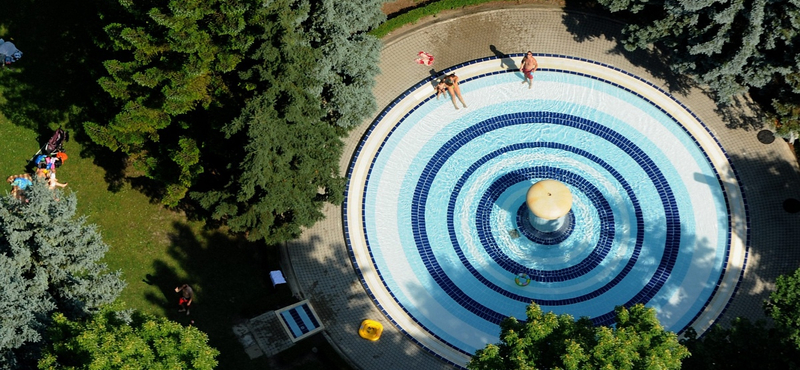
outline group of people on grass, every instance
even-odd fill
[[[46,181],[51,191],[57,187],[64,188],[69,183],[62,183],[57,180],[56,173],[56,168],[60,167],[67,159],[67,155],[63,151],[59,151],[50,155],[36,155],[32,161],[35,165],[35,171],[33,176],[27,173],[9,176],[6,181],[13,187],[11,193],[14,198],[24,201],[28,201],[24,193],[29,187],[33,185],[34,177]]]
[[[459,78],[453,73],[442,78],[435,87],[436,97],[438,101],[440,95],[446,92],[450,94],[455,109],[459,109],[456,100],[457,97],[464,108],[468,108],[461,93],[458,82]],[[533,56],[532,52],[528,51],[522,60],[520,70],[523,74],[524,78],[522,83],[528,83],[529,89],[532,89],[533,74],[538,68],[538,62]]]

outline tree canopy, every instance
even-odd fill
[[[778,127],[778,134],[786,135],[799,129],[797,100],[800,94],[800,4],[790,0],[735,0],[731,1],[705,0],[686,1],[680,0],[668,0],[656,2],[645,0],[597,0],[613,12],[626,11],[637,15],[624,30],[626,37],[624,44],[628,50],[648,49],[651,44],[657,47],[676,71],[693,76],[700,82],[712,88],[720,102],[727,103],[735,96],[749,91],[761,94],[768,104],[772,103],[771,118]]]
[[[476,352],[467,366],[470,370],[537,369],[566,369],[570,370],[607,369],[680,369],[682,359],[690,355],[687,349],[679,343],[676,335],[663,329],[656,317],[655,310],[639,304],[627,309],[621,306],[616,308],[616,327],[593,326],[591,321],[584,317],[576,321],[568,314],[543,313],[537,304],[533,303],[526,309],[527,321],[522,323],[512,316],[501,322],[500,344],[490,344]]]
[[[796,269],[793,274],[779,276],[776,281],[775,290],[771,293],[769,298],[765,303],[765,310],[772,318],[775,321],[776,325],[786,331],[789,340],[793,342],[797,348],[800,348],[800,269]]]
[[[258,46],[251,55],[253,65],[240,76],[258,93],[245,104],[240,115],[222,129],[229,141],[245,143],[238,149],[230,150],[232,169],[225,174],[225,185],[219,188],[192,193],[192,197],[212,213],[213,218],[225,221],[232,231],[246,232],[250,240],[264,239],[270,243],[282,242],[298,235],[301,227],[307,227],[323,217],[321,209],[324,202],[340,203],[345,181],[339,174],[338,164],[343,145],[341,139],[348,128],[360,123],[375,107],[371,90],[376,72],[379,41],[365,33],[381,20],[378,0],[368,4],[325,0],[312,4],[290,0],[274,0],[267,9],[269,13],[263,22],[264,30],[256,42]]]
[[[351,0],[240,0],[234,1],[200,0],[160,2],[119,0],[121,8],[106,13],[108,41],[99,44],[114,51],[117,58],[103,62],[109,74],[98,81],[105,91],[118,102],[118,113],[108,122],[87,122],[83,125],[93,141],[112,150],[122,150],[145,175],[157,182],[163,204],[175,206],[188,194],[215,219],[227,223],[232,231],[246,233],[251,240],[264,239],[271,244],[287,240],[322,217],[321,208],[325,202],[340,203],[345,182],[337,169],[342,150],[342,136],[377,108],[372,94],[381,42],[366,33],[386,18],[380,10],[382,0],[355,1]]]
[[[60,190],[50,191],[42,181],[36,181],[26,191],[27,203],[8,195],[0,197],[0,313],[0,368],[16,368],[36,357],[37,343],[41,341],[51,313],[60,311],[65,317],[79,318],[96,311],[102,305],[114,301],[125,286],[118,272],[109,272],[105,264],[99,263],[108,249],[95,225],[87,225],[85,217],[76,216],[76,198],[74,194],[65,197]]]
[[[185,327],[178,323],[139,312],[120,311],[109,307],[85,320],[72,321],[59,313],[54,315],[52,325],[48,331],[49,343],[37,365],[40,370],[63,369],[67,370],[96,369],[154,370],[165,369],[210,370],[217,366],[216,356],[220,353],[207,344],[208,336],[193,326]]]
[[[246,20],[260,2],[253,0],[204,0],[140,1],[120,0],[121,8],[106,15],[112,22],[105,27],[109,40],[100,44],[115,51],[118,59],[106,60],[103,64],[109,75],[98,80],[102,88],[119,103],[119,113],[108,123],[85,122],[85,129],[94,142],[114,150],[121,150],[132,157],[135,164],[151,178],[161,182],[166,189],[162,199],[165,204],[173,206],[184,197],[186,192],[203,170],[200,161],[203,133],[209,127],[203,127],[191,113],[200,108],[209,109],[216,99],[231,94],[231,81],[225,77],[233,72],[253,43],[253,37],[246,32]]]

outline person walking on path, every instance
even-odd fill
[[[182,286],[175,288],[175,292],[180,294],[179,301],[179,308],[178,312],[186,312],[186,316],[190,314],[190,306],[193,300],[193,291],[191,287],[187,284],[183,284]]]
[[[444,77],[436,86],[436,96],[438,100],[440,94],[444,94],[444,91],[448,91],[450,95],[455,108],[455,109],[459,109],[456,100],[456,96],[460,101],[465,109],[467,106],[461,94],[460,88],[458,83],[459,79],[454,73]]]
[[[528,82],[530,90],[532,86],[533,74],[538,68],[538,64],[537,60],[533,57],[533,53],[530,51],[528,51],[522,60],[520,68],[524,76],[524,79],[522,83]]]

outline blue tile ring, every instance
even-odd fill
[[[448,99],[436,101],[426,79],[408,90],[380,114],[360,143],[351,162],[343,211],[344,228],[351,259],[368,293],[393,324],[423,348],[459,367],[464,365],[474,351],[498,340],[499,324],[506,316],[524,318],[527,305],[536,301],[544,310],[590,318],[594,324],[613,325],[615,306],[641,303],[654,308],[665,328],[679,333],[692,326],[700,333],[712,325],[734,293],[746,260],[747,219],[744,193],[722,147],[696,115],[669,94],[646,81],[615,68],[584,59],[554,55],[538,55],[540,66],[531,91],[521,84],[519,71],[502,69],[496,58],[474,61],[444,72],[458,72],[468,108],[455,110]],[[573,207],[558,230],[542,232],[531,226],[524,196],[532,184],[545,178],[563,182],[573,195]]]
[[[514,280],[515,280],[516,285],[523,287],[530,285],[531,279],[526,272],[521,272],[516,275]]]

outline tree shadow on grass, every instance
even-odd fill
[[[268,272],[279,268],[277,250],[258,243],[251,243],[242,238],[233,237],[220,230],[196,230],[183,223],[173,223],[174,230],[169,235],[171,242],[168,253],[178,266],[168,261],[158,260],[153,261],[152,268],[147,275],[130,279],[139,283],[152,285],[158,287],[158,293],[146,293],[145,298],[153,304],[163,308],[168,318],[185,325],[194,325],[209,335],[209,343],[220,351],[218,369],[261,369],[269,367],[265,359],[250,360],[232,330],[233,325],[237,322],[295,302],[288,287],[284,285],[273,288],[269,282]],[[190,315],[177,312],[178,296],[174,289],[184,283],[189,284],[196,292]]]
[[[160,201],[166,192],[162,185],[158,182],[145,176],[133,176],[125,178],[130,184],[132,188],[147,196],[151,204],[160,204]]]
[[[103,22],[98,15],[97,3],[90,1],[68,0],[17,0],[4,2],[0,14],[0,23],[6,30],[6,39],[13,38],[13,42],[23,53],[22,59],[14,64],[12,69],[0,70],[0,87],[4,101],[0,105],[0,110],[14,124],[34,130],[38,135],[37,141],[42,145],[50,138],[55,128],[62,126],[71,131],[73,139],[82,143],[83,155],[94,158],[95,163],[106,170],[105,177],[111,191],[121,189],[124,167],[119,165],[125,156],[94,144],[85,133],[83,126],[84,121],[106,121],[107,107],[114,107],[109,97],[95,81],[106,72],[101,64],[110,55],[95,44],[98,37],[103,37]]]

